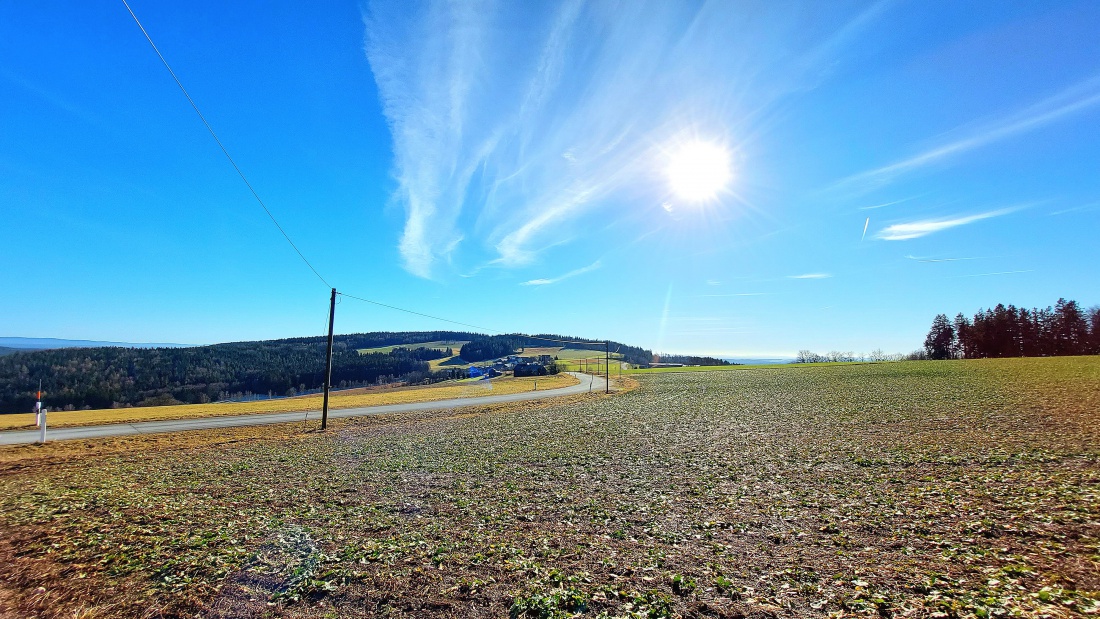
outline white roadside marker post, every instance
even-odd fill
[[[46,409],[41,409],[39,414],[40,416],[40,424],[39,428],[40,430],[39,443],[43,445],[46,441],[46,431],[47,427],[46,414]]]
[[[36,427],[41,427],[44,421],[44,417],[42,405],[41,386],[41,381],[38,389],[35,407],[36,419]]]

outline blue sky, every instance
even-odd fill
[[[549,331],[630,342],[662,351],[744,356],[793,354],[795,350],[908,351],[919,347],[935,313],[968,312],[1000,302],[1046,306],[1062,296],[1100,304],[1095,258],[1100,221],[1100,7],[1096,2],[716,2],[192,3],[181,5],[134,0],[132,7],[267,205],[322,275],[341,291],[502,331]],[[329,292],[288,246],[218,150],[120,2],[0,4],[0,221],[4,230],[0,335],[198,343],[321,334]],[[666,170],[679,145],[699,140],[728,152],[731,180],[713,200],[687,201],[671,190]],[[444,323],[344,299],[336,312],[339,332],[450,328]]]

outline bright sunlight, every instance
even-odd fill
[[[684,200],[698,202],[712,199],[731,181],[730,154],[726,149],[716,144],[702,141],[692,141],[683,145],[671,155],[667,171],[671,188],[676,195]]]

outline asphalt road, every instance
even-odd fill
[[[124,423],[50,429],[47,421],[47,441],[67,440],[175,432],[220,428],[225,428],[320,420],[321,411],[235,415],[189,419]],[[343,418],[382,414],[444,409],[530,400],[602,390],[606,387],[604,378],[570,372],[581,380],[579,384],[560,388],[503,395],[493,395],[424,402],[329,410],[329,418]],[[0,445],[28,444],[38,442],[39,430],[0,432]]]

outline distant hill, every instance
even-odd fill
[[[285,395],[319,388],[323,384],[326,338],[316,336],[263,341],[250,341],[187,347],[172,345],[102,343],[28,338],[2,338],[0,346],[16,348],[6,341],[21,340],[22,349],[0,356],[0,412],[30,412],[40,379],[44,390],[43,404],[48,407],[76,409],[175,403],[201,403],[237,397],[244,394]],[[452,375],[448,368],[433,369],[429,363],[446,355],[432,346],[441,342],[500,342],[498,338],[470,332],[431,331],[423,332],[378,332],[334,336],[332,380],[337,387],[406,381],[441,380]],[[625,355],[648,356],[651,352],[611,342],[611,350]],[[515,334],[504,337],[510,345],[530,346],[537,342],[531,335]],[[31,349],[25,345],[35,341],[56,344],[64,342],[78,346]],[[603,352],[603,342],[591,345],[592,350]],[[575,340],[579,338],[554,335],[554,339]],[[377,349],[361,355],[363,349]]]
[[[5,355],[14,353],[19,351],[19,349],[4,347],[0,347],[0,357]]]
[[[46,338],[0,337],[0,348],[7,348],[21,350],[40,350],[70,348],[116,347],[131,348],[178,348],[187,347],[191,345],[171,343],[138,343],[116,342]]]
[[[577,343],[585,340],[577,337],[554,334],[544,334],[530,335],[518,334],[479,336],[461,347],[459,354],[464,361],[475,362],[491,359],[510,354],[522,348],[539,348],[567,342],[570,349],[593,351],[595,357],[608,352],[615,352],[617,357],[633,364],[644,364],[652,361],[653,353],[648,350],[614,341],[607,342],[587,340],[592,343]]]

